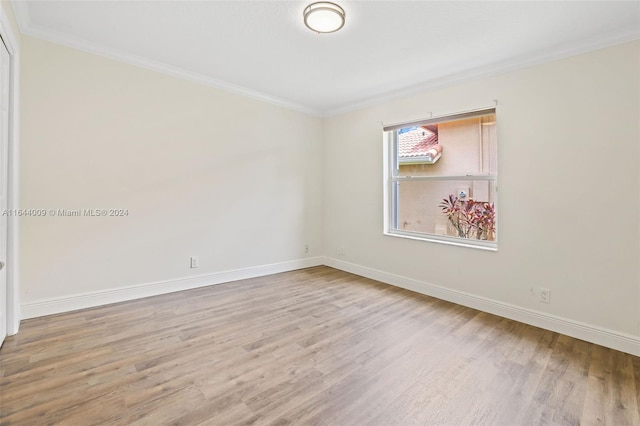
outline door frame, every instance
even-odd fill
[[[8,153],[8,185],[7,209],[19,209],[19,203],[19,117],[19,93],[20,79],[19,68],[20,60],[18,40],[2,7],[0,7],[0,34],[11,57],[10,70],[11,68],[9,95],[9,130]],[[7,325],[7,335],[13,335],[17,333],[20,325],[20,311],[19,286],[20,282],[19,267],[19,217],[15,215],[8,215],[7,232],[7,295],[6,301]]]

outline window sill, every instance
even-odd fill
[[[474,242],[471,240],[468,242],[458,239],[450,237],[433,235],[425,235],[396,231],[385,231],[382,233],[386,236],[397,237],[408,239],[435,243],[469,248],[495,252],[498,250],[497,246],[497,242],[480,241]]]

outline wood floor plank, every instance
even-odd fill
[[[640,358],[326,267],[317,267],[23,321],[19,335],[7,338],[0,352],[0,424],[125,425],[367,425],[378,426],[439,424],[446,425],[640,425]]]

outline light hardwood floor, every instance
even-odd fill
[[[24,321],[19,335],[8,338],[0,351],[0,424],[130,425],[195,424],[226,425],[434,425],[640,425],[640,358],[326,267],[319,267]]]

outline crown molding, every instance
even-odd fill
[[[430,80],[418,84],[395,90],[354,103],[327,110],[322,111],[322,117],[328,117],[340,115],[402,98],[459,84],[523,69],[572,57],[598,50],[634,41],[640,40],[640,29],[626,33],[613,35],[607,38],[596,38],[583,41],[580,45],[524,58],[519,58],[473,69],[443,77]]]
[[[20,33],[24,34],[27,29],[31,27],[31,21],[27,1],[20,1],[12,0],[11,4],[18,26]]]
[[[384,93],[333,108],[316,108],[296,103],[258,91],[160,62],[108,48],[77,38],[47,30],[39,29],[34,26],[31,20],[27,1],[12,0],[11,2],[20,32],[26,35],[89,53],[194,82],[310,115],[318,117],[330,117],[352,112],[398,99],[463,83],[527,68],[579,55],[593,51],[633,41],[640,40],[640,28],[624,33],[613,34],[608,37],[597,37],[583,40],[580,44],[570,47],[500,62],[485,66],[478,66],[466,71],[432,79],[402,88],[392,89]]]
[[[108,48],[74,37],[48,30],[38,29],[31,23],[27,2],[11,1],[20,31],[25,35],[71,48],[124,63],[208,86],[284,108],[318,117],[323,115],[321,111],[255,90],[223,81],[198,73],[189,71],[182,68]]]

